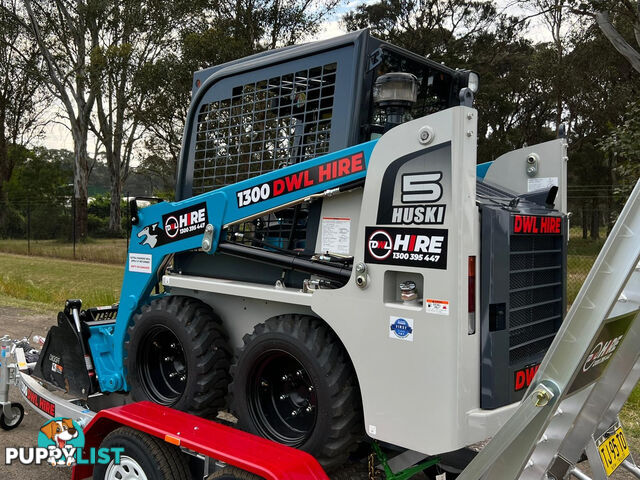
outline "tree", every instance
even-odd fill
[[[567,86],[565,97],[570,136],[569,167],[570,185],[570,203],[572,211],[583,211],[583,224],[589,232],[584,232],[594,238],[598,238],[600,225],[612,226],[615,219],[615,213],[620,206],[615,199],[614,194],[618,179],[614,170],[616,157],[605,152],[599,147],[600,143],[609,136],[613,127],[624,122],[629,100],[640,97],[640,77],[628,62],[623,61],[613,52],[609,41],[595,24],[591,24],[583,31],[576,35],[572,42],[572,49],[565,57],[566,68],[563,80]]]
[[[109,228],[113,233],[121,233],[121,206],[122,186],[129,174],[131,161],[145,130],[145,125],[141,122],[143,109],[151,92],[146,76],[149,67],[158,62],[175,46],[174,25],[181,25],[194,9],[193,2],[188,3],[160,0],[151,7],[136,0],[105,1],[105,19],[102,29],[94,32],[96,45],[91,52],[91,78],[96,94],[97,125],[92,124],[92,129],[104,145],[106,162],[109,168],[111,184],[111,204]]]
[[[611,133],[603,138],[599,145],[612,161],[612,165],[616,173],[623,183],[619,190],[625,196],[629,194],[635,183],[640,177],[640,101],[630,103],[623,122],[612,130]]]
[[[640,73],[640,0],[618,0],[614,1],[606,0],[571,0],[575,12],[590,17],[617,51],[626,58],[636,71]]]
[[[89,54],[97,45],[96,33],[104,18],[104,3],[99,0],[33,0],[24,0],[27,17],[23,23],[29,27],[46,65],[47,85],[51,91],[61,102],[69,122],[74,145],[74,200],[76,207],[76,228],[80,239],[87,236],[87,211],[89,164],[87,145],[91,114],[95,103],[95,91],[89,83]]]
[[[233,38],[253,47],[254,51],[265,49],[272,49],[280,46],[293,44],[303,38],[312,36],[317,33],[323,22],[336,8],[341,0],[215,0],[213,5],[217,15],[212,25],[215,31],[234,30],[234,37],[227,37],[221,45]],[[236,52],[234,58],[239,58],[241,52]]]
[[[14,170],[11,180],[5,185],[11,208],[12,222],[0,227],[0,235],[12,236],[25,235],[28,221],[38,228],[31,228],[31,238],[68,238],[71,234],[71,210],[68,206],[68,192],[65,188],[73,178],[71,152],[60,150],[50,150],[40,147],[31,150],[21,147],[22,155]]]
[[[195,19],[180,30],[180,44],[171,52],[156,62],[146,65],[138,76],[138,80],[147,86],[147,93],[142,109],[141,116],[146,132],[145,138],[146,166],[153,159],[163,158],[161,178],[166,178],[167,172],[175,172],[179,160],[182,135],[191,96],[194,71],[234,60],[271,48],[293,44],[316,33],[324,20],[334,11],[340,0],[215,0],[200,18],[205,20],[198,23]]]
[[[4,222],[6,210],[6,196],[5,185],[10,179],[14,169],[22,155],[19,145],[25,145],[40,134],[43,126],[43,111],[47,103],[47,99],[41,77],[41,58],[37,48],[21,25],[14,20],[20,8],[15,0],[0,0],[0,168],[0,225]]]
[[[135,170],[135,172],[138,176],[143,177],[147,180],[151,194],[165,196],[165,194],[173,192],[175,183],[176,173],[175,168],[177,163],[166,157],[151,154],[142,160]]]
[[[170,166],[164,171],[171,175],[171,191],[175,180],[175,174],[181,150],[181,140],[190,99],[192,79],[192,71],[198,67],[190,67],[184,56],[172,54],[153,64],[146,65],[138,76],[139,80],[149,86],[148,93],[142,107],[141,120],[146,129],[145,144],[145,151],[149,153],[142,156],[141,165],[162,159],[162,163]]]
[[[370,28],[374,35],[419,54],[425,55],[437,61],[453,64],[468,58],[468,48],[473,39],[487,32],[504,17],[499,14],[493,1],[443,0],[381,0],[375,3],[364,3],[343,17],[343,21],[348,30],[352,31],[363,28]]]
[[[553,80],[552,85],[555,102],[555,119],[556,133],[564,122],[566,86],[564,81],[565,61],[565,56],[570,47],[569,41],[573,33],[573,28],[577,20],[567,7],[569,6],[569,0],[521,0],[521,5],[531,7],[535,12],[531,17],[540,15],[552,39],[549,46],[554,51],[553,66]]]
[[[518,18],[499,13],[493,2],[469,2],[461,0],[382,0],[376,3],[364,3],[342,18],[348,29],[371,28],[374,35],[395,44],[453,67],[474,70],[480,74],[480,88],[475,102],[481,116],[478,128],[478,161],[491,160],[506,152],[520,147],[525,143],[537,143],[554,137],[548,126],[552,118],[553,107],[549,94],[551,87],[548,75],[548,58],[551,53],[545,46],[535,46],[524,37],[525,22]]]
[[[497,35],[487,34],[480,37],[471,47],[472,59],[466,67],[478,72],[480,76],[480,88],[476,100],[476,107],[479,113],[478,134],[478,158],[480,162],[492,160],[509,151],[520,148],[526,144],[531,145],[550,140],[556,136],[551,128],[554,116],[553,77],[548,65],[555,55],[546,45],[532,45],[530,41],[511,34],[508,28]]]

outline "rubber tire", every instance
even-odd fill
[[[187,480],[191,478],[184,454],[176,447],[163,442],[158,439],[127,427],[120,427],[107,435],[101,443],[100,448],[120,447],[125,449],[121,455],[134,459],[141,467],[149,480]],[[109,464],[95,464],[92,480],[104,480]]]
[[[265,480],[261,477],[236,467],[229,466],[210,475],[206,480]]]
[[[198,416],[210,418],[215,417],[218,411],[224,407],[230,379],[229,372],[231,355],[226,336],[223,331],[221,321],[208,305],[194,298],[169,295],[154,301],[143,307],[140,313],[135,316],[128,330],[129,339],[125,344],[125,364],[128,374],[128,382],[132,396],[135,401],[154,400],[145,390],[135,364],[141,342],[152,327],[159,324],[169,327],[178,338],[183,346],[187,365],[187,377],[185,390],[181,396],[168,406]]]
[[[20,403],[14,402],[11,404],[11,408],[19,410],[19,416],[17,420],[10,424],[7,423],[4,413],[0,414],[0,427],[2,430],[9,431],[14,429],[18,427],[21,423],[24,417],[24,408]],[[0,412],[3,410],[0,407]]]
[[[255,361],[265,352],[276,348],[294,355],[308,373],[315,388],[318,401],[316,426],[304,443],[295,447],[312,454],[326,470],[344,463],[362,438],[364,430],[361,398],[355,373],[350,360],[338,338],[323,321],[313,317],[301,315],[281,315],[256,326],[252,334],[244,335],[244,345],[237,355],[231,368],[232,381],[230,385],[230,408],[238,419],[238,427],[251,433],[259,435],[260,431],[252,421],[246,392]]]

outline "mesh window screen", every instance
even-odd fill
[[[193,196],[224,186],[236,183],[281,167],[310,159],[329,152],[337,63],[324,65],[235,87],[231,98],[214,101],[201,107],[198,118],[193,179]]]

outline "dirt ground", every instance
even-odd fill
[[[24,466],[19,464],[5,465],[4,458],[5,447],[29,446],[36,446],[38,430],[44,422],[44,418],[28,407],[17,390],[12,389],[11,396],[12,401],[20,401],[25,407],[25,417],[21,425],[14,430],[7,432],[0,429],[0,480],[29,480],[33,479],[52,480],[66,480],[70,478],[70,469],[46,465],[36,466]],[[26,336],[30,338],[34,335],[46,336],[49,327],[56,322],[55,314],[43,314],[17,308],[0,305],[0,336],[7,334],[13,339],[20,339]],[[633,480],[635,477],[620,468],[611,478],[615,480]],[[588,474],[589,470],[587,465],[580,465],[581,469]],[[633,452],[635,458],[640,458],[640,452]]]
[[[53,467],[47,464],[39,466],[34,465],[24,466],[19,464],[5,465],[5,447],[35,447],[37,443],[37,435],[45,419],[29,407],[15,388],[11,390],[10,397],[12,401],[20,401],[25,408],[25,416],[21,425],[15,429],[7,432],[0,429],[0,477],[4,480],[29,480],[33,479],[54,480],[69,480],[71,469],[64,467]],[[11,307],[4,307],[0,305],[0,336],[8,335],[13,339],[20,339],[26,336],[32,337],[36,335],[46,336],[49,327],[55,324],[56,320],[55,315],[40,314]]]

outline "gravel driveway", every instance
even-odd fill
[[[25,408],[25,416],[21,425],[17,428],[7,432],[0,429],[0,479],[5,480],[30,480],[34,479],[51,480],[69,480],[71,469],[64,467],[53,467],[47,464],[38,466],[34,465],[23,465],[17,464],[5,465],[5,447],[34,447],[37,443],[37,435],[45,419],[27,406],[16,389],[12,387],[10,395],[12,401],[20,401]],[[13,339],[20,339],[26,336],[40,335],[45,336],[50,326],[55,324],[56,320],[55,315],[40,314],[11,307],[0,306],[0,336],[8,335]]]

